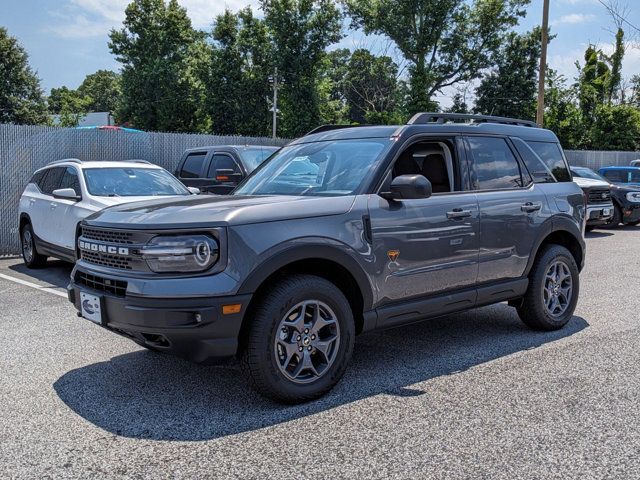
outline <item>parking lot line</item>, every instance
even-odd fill
[[[67,297],[67,293],[54,290],[52,289],[56,287],[47,287],[43,286],[30,282],[24,280],[0,273],[0,278],[20,284],[33,288],[65,298]]]

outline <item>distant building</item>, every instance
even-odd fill
[[[115,119],[113,115],[109,112],[91,112],[81,118],[78,124],[79,127],[107,126],[115,126]],[[60,122],[60,115],[52,115],[53,123],[54,125],[58,125]]]

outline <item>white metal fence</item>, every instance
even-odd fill
[[[195,134],[134,132],[119,130],[80,129],[53,127],[10,125],[0,125],[0,255],[10,255],[19,253],[18,224],[17,212],[20,195],[34,171],[52,161],[67,158],[78,158],[82,160],[110,160],[143,159],[159,165],[173,172],[185,149],[210,145],[283,145],[287,141],[279,139]]]
[[[287,141],[280,139],[192,134],[131,132],[119,130],[80,129],[34,126],[0,125],[0,255],[19,254],[18,223],[17,211],[20,194],[34,171],[52,161],[67,158],[78,158],[82,160],[110,160],[143,159],[159,165],[173,172],[184,150],[200,146],[228,144],[283,145]],[[565,151],[570,164],[586,166],[595,169],[610,165],[629,165],[631,160],[640,159],[640,152],[594,151]]]

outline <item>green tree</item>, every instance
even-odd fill
[[[33,124],[39,124],[48,122],[47,108],[39,80],[28,64],[28,55],[15,38],[10,36],[5,28],[0,27],[0,123]]]
[[[117,73],[106,70],[98,70],[97,72],[87,75],[78,89],[78,94],[86,99],[87,107],[91,112],[115,112],[119,105],[121,93],[120,86],[120,77]]]
[[[589,45],[585,52],[584,58],[585,64],[581,67],[577,61],[575,66],[579,69],[578,88],[579,102],[584,122],[587,126],[591,125],[594,120],[596,107],[604,102],[607,95],[607,87],[610,82],[610,70],[605,58],[601,50],[597,49],[593,45]]]
[[[383,34],[393,40],[410,64],[409,68],[410,84],[409,113],[432,110],[438,105],[432,100],[433,95],[450,85],[479,78],[481,71],[493,64],[504,34],[518,22],[518,18],[524,16],[524,8],[531,0],[343,0],[352,19],[352,25],[364,28],[365,33]]]
[[[625,51],[624,38],[624,32],[622,28],[618,28],[616,35],[615,48],[614,52],[608,59],[611,66],[611,70],[606,87],[607,91],[607,99],[609,104],[620,97],[620,89],[622,78],[621,72],[622,68],[622,63]]]
[[[327,47],[339,41],[342,37],[342,16],[333,0],[261,0],[261,5],[274,52],[274,63],[285,82],[282,87],[279,105],[281,120],[278,134],[282,136],[297,136],[317,126],[321,122],[318,88],[319,73]]]
[[[347,101],[345,97],[344,87],[348,64],[351,57],[351,51],[345,48],[328,51],[323,57],[319,70],[317,85],[320,114],[320,123],[325,124],[349,124]]]
[[[595,113],[595,118],[589,135],[590,141],[588,147],[600,150],[611,150],[634,151],[640,150],[640,112],[638,109],[628,105],[612,105],[602,104],[597,107]]]
[[[636,108],[640,108],[640,74],[636,74],[631,77],[630,84],[630,96],[628,100],[629,104],[636,107]]]
[[[65,86],[52,89],[48,98],[48,104],[50,113],[59,115],[58,124],[65,127],[73,127],[77,126],[79,122],[90,110],[90,98],[80,94],[77,90],[72,90]]]
[[[566,84],[566,79],[553,70],[548,70],[546,79],[545,94],[545,103],[544,126],[552,131],[556,134],[564,148],[571,149],[575,149],[584,148],[586,138],[581,111],[578,106],[578,94],[576,85],[568,87]]]
[[[452,105],[445,111],[448,113],[457,113],[466,114],[470,113],[470,109],[466,101],[465,95],[461,92],[457,92],[452,99]]]
[[[124,28],[111,31],[109,48],[122,65],[121,87],[122,91],[122,102],[116,116],[140,129],[166,131],[197,131],[204,128],[202,106],[204,89],[197,75],[200,64],[205,60],[206,50],[204,35],[194,30],[184,8],[179,6],[177,0],[134,0],[126,9]]]
[[[479,113],[535,120],[538,65],[541,48],[541,29],[536,27],[533,31],[523,34],[511,32],[505,36],[505,41],[499,50],[494,68],[484,77],[475,92],[476,96],[475,111]]]
[[[212,33],[213,45],[208,68],[205,72],[205,84],[207,88],[206,108],[211,120],[213,133],[255,135],[266,135],[270,128],[270,113],[266,98],[271,94],[268,78],[271,70],[270,47],[264,22],[253,15],[252,10],[248,7],[235,14],[228,10],[216,18]]]

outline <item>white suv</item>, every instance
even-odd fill
[[[54,162],[36,171],[23,192],[19,205],[20,232],[23,258],[29,268],[43,267],[48,256],[74,262],[76,255],[75,240],[79,223],[88,216],[109,206],[164,196],[178,196],[198,193],[198,189],[189,189],[164,169],[143,160],[121,161],[98,161],[84,162],[77,159],[67,159]]]

